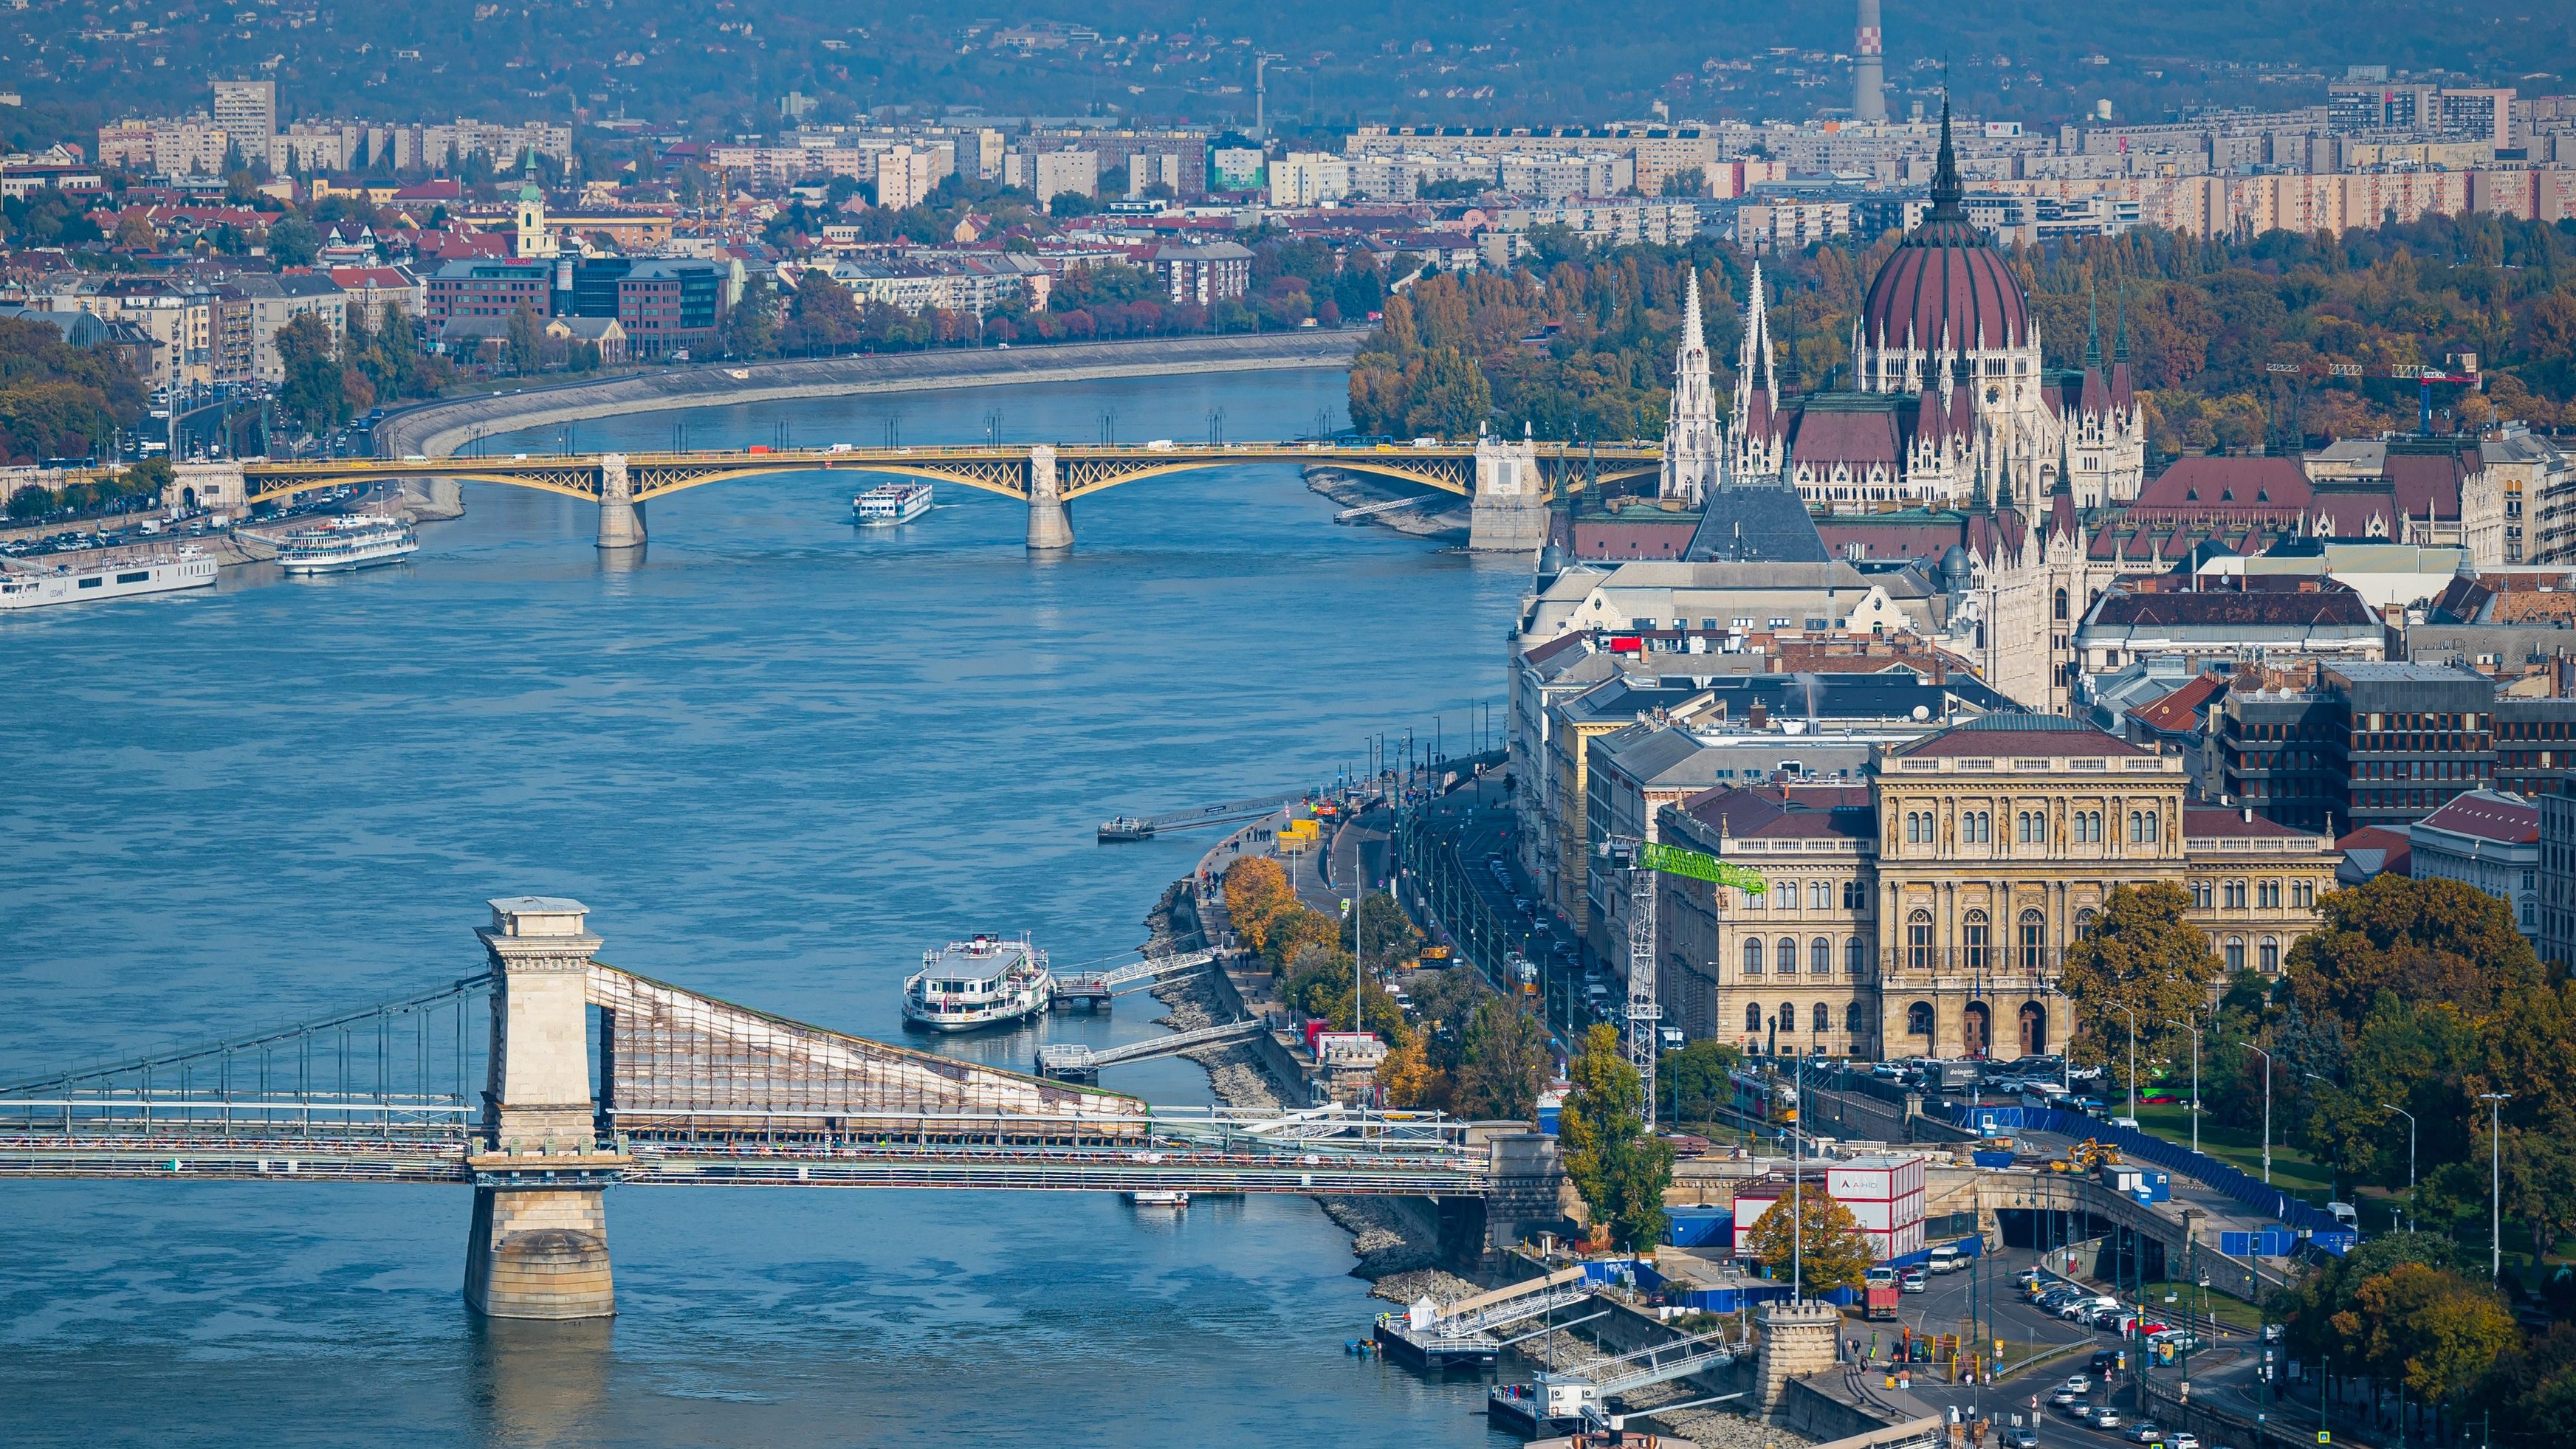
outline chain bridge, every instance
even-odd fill
[[[632,547],[646,540],[643,506],[654,499],[703,485],[752,476],[806,471],[842,471],[903,476],[973,488],[1020,500],[1028,506],[1027,546],[1034,551],[1071,547],[1073,536],[1067,504],[1111,487],[1187,471],[1261,463],[1329,466],[1433,489],[1470,499],[1474,548],[1527,551],[1541,545],[1548,499],[1574,487],[1653,475],[1660,467],[1660,448],[1644,443],[1589,446],[1485,438],[1466,443],[1360,444],[1321,441],[1119,445],[1001,444],[905,447],[754,448],[716,452],[359,458],[319,460],[254,459],[177,464],[177,486],[194,505],[240,509],[327,487],[416,478],[443,478],[541,490],[597,503],[600,548]]]
[[[1442,1220],[1502,1245],[1554,1219],[1559,1172],[1551,1139],[1428,1115],[1325,1107],[1295,1112],[1160,1107],[1125,1094],[1006,1071],[848,1035],[717,999],[600,962],[581,902],[519,896],[492,901],[482,970],[411,997],[188,1049],[29,1077],[0,1072],[0,1178],[458,1184],[474,1189],[464,1293],[472,1308],[497,1318],[603,1317],[615,1311],[603,1194],[612,1186],[770,1186],[1414,1195],[1439,1200]]]

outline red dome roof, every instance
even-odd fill
[[[1906,237],[1875,278],[1861,316],[1866,345],[1936,350],[1946,344],[1952,351],[2026,345],[2031,334],[2025,294],[2000,254],[1981,240],[1971,222],[1940,218],[1927,221]]]
[[[2031,333],[2026,297],[2002,256],[1987,243],[1961,207],[1963,188],[1957,173],[1946,98],[1929,214],[1905,239],[1876,276],[1861,313],[1864,345],[1935,351],[1946,345],[1952,352],[2028,345]]]

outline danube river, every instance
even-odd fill
[[[422,990],[478,969],[486,897],[545,892],[587,901],[607,960],[719,996],[862,1034],[898,1038],[897,987],[925,947],[974,930],[1030,931],[1063,964],[1129,951],[1161,886],[1191,867],[1203,837],[1100,848],[1096,821],[1330,779],[1379,730],[1473,749],[1481,704],[1498,704],[1502,636],[1525,572],[1370,528],[1344,528],[1288,467],[1148,480],[1076,506],[1074,551],[1032,560],[1016,502],[944,487],[935,513],[895,532],[852,528],[849,473],[716,484],[654,504],[641,557],[600,556],[587,504],[480,486],[407,565],[318,582],[230,569],[215,591],[1,621],[0,1079],[68,1059],[134,1053]],[[1298,1197],[1197,1203],[1180,1222],[1144,1218],[1113,1196],[618,1189],[608,1200],[621,1315],[576,1327],[478,1323],[459,1300],[469,1203],[462,1188],[52,1183],[0,1187],[0,1411],[10,1443],[881,1444],[948,1429],[989,1444],[1486,1444],[1479,1388],[1430,1384],[1341,1350],[1382,1307],[1350,1276],[1348,1237]],[[1294,436],[1340,405],[1341,373],[1318,371],[947,392],[687,414],[689,444],[1055,440],[1202,438],[1219,407],[1229,437]],[[1171,1059],[1111,1071],[1106,1085],[1174,1103],[1206,1100],[1199,1069]],[[672,417],[583,424],[581,447],[667,447]],[[1114,1017],[1044,1027],[1098,1044],[1158,1032],[1141,996]],[[1035,1032],[945,1045],[1024,1067]]]

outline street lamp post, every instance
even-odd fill
[[[1793,1118],[1793,1190],[1792,1201],[1793,1257],[1792,1293],[1794,1302],[1803,1302],[1803,1200],[1802,1185],[1804,1098],[1803,1089],[1803,1056],[1799,1056],[1793,1066],[1793,1087],[1795,1107]]]
[[[2491,1148],[2491,1283],[2500,1284],[2501,1265],[2500,1214],[2500,1139],[2499,1122],[2500,1104],[2513,1094],[2479,1093],[2481,1099],[2489,1101],[2491,1112],[2490,1142]]]
[[[2269,1139],[2271,1124],[2273,1062],[2269,1051],[2248,1045],[2246,1049],[2263,1057],[2265,1062],[2263,1135],[2262,1148],[2263,1180],[2267,1186],[2271,1184],[2272,1162]]]
[[[2198,1119],[2201,1113],[2201,1101],[2199,1095],[2200,1029],[2195,1022],[2172,1020],[2168,1024],[2186,1029],[2191,1035],[2193,1046],[2193,1081],[2191,1105],[2192,1129],[2192,1150],[2196,1155],[2200,1150]]]
[[[2136,1055],[2136,1026],[2134,1009],[2124,1006],[2120,1008],[2129,1019],[2128,1119],[2133,1131],[2136,1125],[2136,1093],[2135,1089]]]
[[[2409,1227],[2412,1227],[2412,1202],[2416,1184],[2416,1157],[2417,1123],[2413,1114],[2391,1104],[2380,1104],[2384,1109],[2405,1117],[2409,1123],[2409,1188],[2408,1207]]]

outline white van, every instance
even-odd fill
[[[1944,1245],[1933,1249],[1928,1255],[1927,1266],[1932,1273],[1945,1274],[1958,1271],[1968,1266],[1969,1257],[1954,1245]]]

